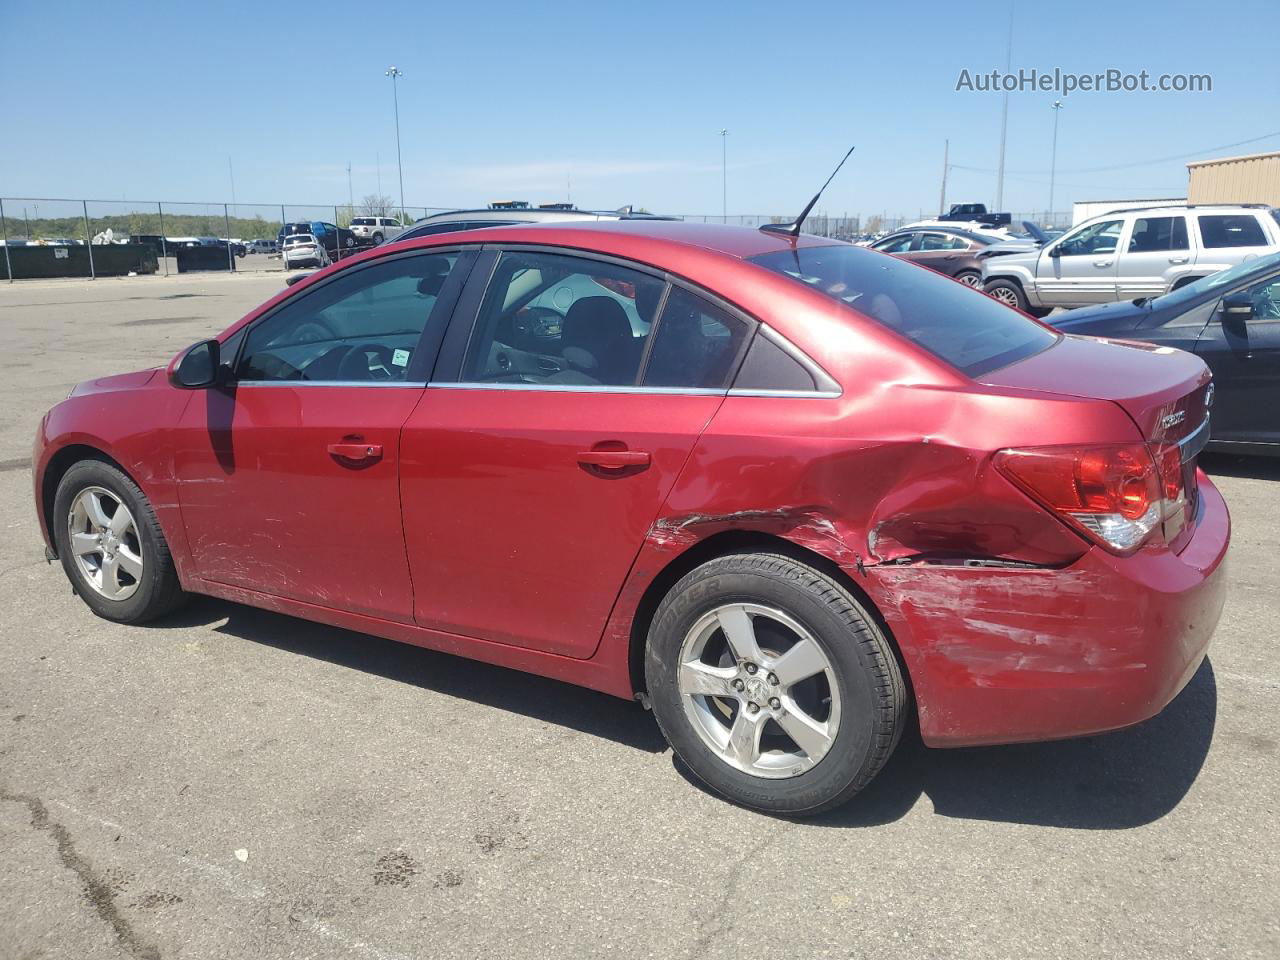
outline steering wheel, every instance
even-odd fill
[[[313,317],[301,322],[293,331],[293,341],[299,343],[337,339],[335,332],[325,321],[317,317]]]
[[[394,354],[390,348],[380,344],[366,342],[351,347],[339,363],[337,374],[338,379],[354,381],[382,381],[398,379],[392,359]]]

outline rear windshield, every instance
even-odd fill
[[[377,224],[374,218],[355,217],[351,221],[351,225],[356,226],[373,226]]]
[[[801,247],[754,257],[750,261],[811,287],[873,319],[943,359],[969,377],[976,377],[1044,350],[1056,342],[1059,336],[1035,321],[973,289],[926,268],[896,258],[854,246],[840,245]]]
[[[314,236],[307,234],[295,234],[286,239],[286,245],[296,245],[314,243]]]

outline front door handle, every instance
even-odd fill
[[[652,461],[649,452],[628,450],[590,450],[577,453],[578,463],[590,466],[617,469],[640,466],[647,466]]]
[[[1110,259],[1105,260],[1094,261],[1094,266],[1101,268],[1108,267],[1112,265],[1114,261]]]
[[[327,450],[330,455],[339,459],[352,462],[369,462],[381,459],[383,451],[381,444],[368,444],[361,442],[340,442],[327,445]]]

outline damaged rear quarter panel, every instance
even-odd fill
[[[628,644],[636,609],[648,586],[676,557],[712,536],[729,530],[773,534],[824,556],[844,570],[885,616],[900,625],[898,589],[904,581],[873,575],[877,568],[920,580],[953,583],[954,574],[918,561],[935,558],[999,559],[1046,568],[1066,567],[1087,551],[1086,542],[1012,486],[991,467],[991,452],[1007,446],[1133,439],[1135,426],[1117,405],[970,384],[962,387],[915,383],[868,382],[862,391],[847,388],[840,398],[728,397],[701,437],[644,542],[606,628],[600,655],[609,659]],[[927,618],[898,638],[912,680],[922,661],[917,649],[940,641]],[[1017,621],[980,608],[971,617],[1016,626]],[[1051,584],[1060,571],[1053,568],[1021,583]]]

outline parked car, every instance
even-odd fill
[[[1114,211],[1092,218],[1038,249],[993,260],[984,264],[984,290],[1009,305],[1042,317],[1056,307],[1073,307],[1144,297],[1157,297],[1217,271],[1280,250],[1280,220],[1276,211],[1263,205],[1165,205]]]
[[[934,227],[904,229],[871,244],[872,248],[928,267],[973,287],[981,287],[982,255],[997,245],[997,238],[956,228]],[[1034,249],[1034,243],[1007,241],[999,245],[1007,252]]]
[[[246,247],[249,254],[269,254],[277,252],[278,246],[276,241],[268,238],[260,238],[248,241]]]
[[[1190,283],[1164,296],[1083,308],[1056,314],[1049,319],[1055,328],[1068,333],[1139,341],[1190,351],[1203,359],[1215,376],[1210,446],[1235,452],[1280,455],[1280,254],[1272,254]]]
[[[511,206],[509,202],[500,206],[471,210],[460,210],[437,214],[418,220],[396,239],[401,242],[423,237],[472,229],[521,224],[556,223],[631,220],[669,220],[674,218],[651,214],[634,212],[630,206],[613,211],[588,211],[557,204],[541,208]]]
[[[365,242],[377,245],[396,238],[404,229],[400,221],[394,217],[376,216],[353,217],[350,229],[358,242]]]
[[[355,252],[357,245],[355,234],[351,230],[323,221],[311,221],[307,222],[288,222],[283,225],[277,235],[277,243],[282,248],[287,237],[293,235],[310,235],[318,241],[328,253],[331,260],[338,260]]]
[[[325,267],[332,263],[327,250],[315,237],[309,234],[293,234],[285,238],[282,250],[283,265],[286,272],[297,267]]]
[[[841,242],[742,227],[659,222],[492,227],[386,245],[283,291],[218,336],[182,351],[168,367],[81,383],[42,419],[32,454],[37,513],[47,546],[87,606],[110,621],[144,622],[173,610],[187,593],[203,593],[558,678],[651,705],[660,728],[692,774],[737,803],[774,813],[811,814],[848,800],[878,773],[912,714],[930,746],[1007,743],[1079,735],[1130,725],[1160,711],[1196,671],[1221,612],[1229,521],[1222,497],[1196,466],[1211,375],[1195,355],[1063,335],[939,274]]]

